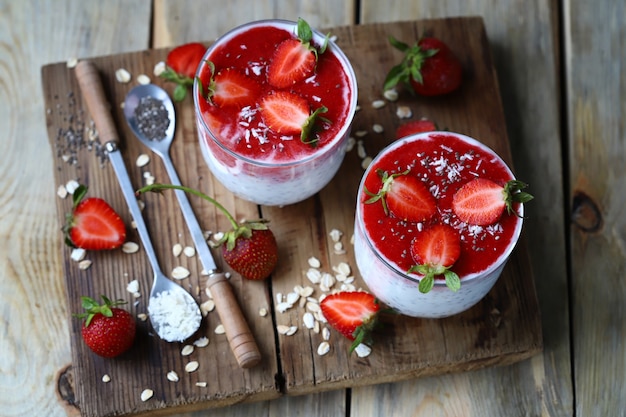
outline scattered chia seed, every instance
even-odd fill
[[[134,112],[137,122],[137,126],[140,132],[149,140],[155,140],[159,141],[164,139],[166,135],[166,132],[170,124],[169,114],[162,101],[150,96],[146,96],[141,99]]]

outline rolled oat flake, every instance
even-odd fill
[[[164,139],[166,135],[166,132],[170,124],[169,114],[162,101],[150,96],[141,98],[134,112],[136,118],[138,130],[149,140],[155,140],[159,141]]]

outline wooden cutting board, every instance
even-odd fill
[[[183,357],[183,344],[163,342],[153,334],[149,322],[138,319],[138,338],[131,351],[118,359],[101,359],[90,352],[81,341],[79,320],[70,315],[80,311],[80,295],[124,298],[133,314],[145,314],[152,275],[144,250],[129,255],[120,250],[87,254],[92,266],[81,270],[59,238],[67,289],[76,400],[84,416],[138,415],[158,411],[159,415],[227,405],[243,401],[256,401],[361,385],[382,383],[424,376],[512,363],[532,356],[542,349],[540,316],[525,239],[521,240],[499,281],[485,299],[469,311],[447,319],[417,319],[400,316],[386,317],[370,357],[360,358],[348,352],[349,342],[331,330],[331,351],[322,357],[316,353],[323,336],[301,324],[306,307],[295,306],[282,313],[275,309],[279,294],[286,295],[297,285],[315,287],[315,298],[323,292],[306,278],[309,257],[319,258],[322,272],[331,272],[341,261],[351,265],[357,288],[366,288],[357,272],[350,240],[353,230],[356,193],[363,170],[356,148],[348,153],[336,178],[317,195],[301,203],[286,207],[259,207],[236,198],[213,179],[200,154],[191,97],[177,104],[177,130],[171,154],[182,182],[215,197],[238,218],[268,218],[279,243],[281,261],[268,282],[250,282],[233,273],[230,281],[263,355],[263,364],[248,370],[239,369],[224,335],[213,333],[219,321],[216,311],[207,314],[197,337],[207,336],[211,343]],[[354,66],[359,86],[359,110],[352,129],[371,157],[391,141],[401,121],[395,112],[400,104],[412,108],[413,119],[428,117],[442,128],[472,136],[487,144],[511,164],[505,120],[489,43],[481,18],[471,17],[340,27],[329,29]],[[112,168],[93,137],[93,127],[72,69],[62,62],[41,68],[49,139],[55,159],[53,176],[59,187],[74,179],[89,186],[89,195],[106,198],[130,226],[131,220]],[[382,98],[382,83],[389,68],[400,60],[402,55],[388,44],[388,35],[410,43],[425,33],[443,39],[461,59],[465,71],[462,89],[448,96],[433,98],[415,97],[400,89],[400,99],[377,109],[371,103]],[[172,93],[172,87],[151,74],[156,63],[165,59],[168,48],[92,58],[99,69],[121,137],[127,169],[136,188],[144,184],[147,172],[159,182],[169,182],[163,166],[154,154],[146,167],[135,166],[138,155],[149,152],[132,135],[124,120],[120,105],[140,74],[145,74]],[[201,302],[208,300],[198,258],[172,255],[173,244],[192,245],[174,194],[162,195],[144,195],[144,213],[162,269],[167,273],[178,265],[188,268],[192,275],[181,282]],[[228,222],[209,204],[192,196],[191,202],[202,226],[208,231],[228,230]],[[57,198],[57,214],[60,228],[71,205],[71,198]],[[336,253],[329,233],[335,228],[343,233],[344,254]],[[133,80],[126,84],[116,81],[115,71],[121,67],[131,72]],[[128,282],[136,279],[141,284],[139,299],[127,291]],[[288,336],[276,332],[277,325],[298,326],[295,334]],[[197,360],[200,368],[191,374],[185,371],[186,363]],[[144,389],[152,389],[155,395],[145,402],[139,398]],[[165,374],[174,370],[181,380],[171,383]],[[140,243],[136,232],[130,228],[129,240]],[[385,132],[375,133],[373,124],[380,124]],[[270,312],[266,317],[258,313],[264,307]],[[102,382],[103,375],[110,375],[110,382]],[[228,271],[217,254],[218,263]]]

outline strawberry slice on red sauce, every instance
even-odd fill
[[[414,176],[410,175],[408,171],[390,175],[386,172],[380,171],[378,173],[382,181],[382,185],[380,189],[377,193],[372,193],[366,189],[365,192],[371,197],[364,203],[369,204],[381,201],[386,215],[390,212],[395,216],[406,221],[418,223],[427,221],[433,218],[437,212],[436,200],[424,183]]]
[[[328,37],[324,40],[322,45],[318,48],[312,44],[313,36],[313,32],[307,22],[299,18],[297,25],[297,38],[293,39],[287,39],[279,44],[268,66],[268,80],[269,84],[277,88],[286,88],[294,84],[304,80],[314,74],[318,58],[318,54],[324,53],[327,47]]]
[[[509,214],[513,213],[518,215],[514,208],[514,202],[523,203],[531,200],[533,196],[521,190],[527,187],[527,184],[517,180],[513,180],[509,181],[503,186],[487,179],[481,178],[477,178],[470,181],[464,185],[454,194],[452,203],[453,211],[461,221],[473,225],[486,226],[497,222],[501,217],[506,209]]]
[[[460,280],[457,274],[450,270],[459,257],[461,252],[461,242],[460,235],[457,230],[448,225],[442,224],[436,224],[419,233],[412,242],[410,250],[412,258],[416,264],[409,269],[408,273],[417,273],[423,276],[420,281],[419,286],[420,292],[425,293],[429,292],[433,288],[435,276],[443,275],[447,286],[455,292],[460,288]]]
[[[315,124],[320,114],[326,112],[327,108],[323,106],[317,109],[312,113],[308,101],[303,97],[296,94],[284,91],[278,91],[262,98],[260,104],[260,111],[266,125],[275,132],[282,135],[295,135],[300,134],[302,142],[307,143],[315,143],[317,139],[308,137],[314,132]]]
[[[209,96],[213,103],[221,107],[232,106],[242,107],[255,102],[261,90],[260,86],[256,81],[249,77],[234,69],[229,68],[219,72],[212,78]]]

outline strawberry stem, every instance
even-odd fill
[[[364,191],[370,198],[364,202],[367,204],[371,204],[376,202],[380,200],[382,204],[385,215],[388,215],[389,213],[388,207],[386,201],[386,196],[395,178],[402,175],[406,175],[411,171],[408,169],[403,172],[390,175],[385,171],[380,170],[376,170],[378,175],[381,179],[382,185],[377,193],[373,193],[369,191],[365,186]]]
[[[505,204],[508,214],[514,213],[517,217],[521,217],[513,207],[513,203],[517,202],[520,203],[525,203],[533,199],[534,196],[522,190],[528,187],[528,184],[518,180],[511,180],[506,183],[503,191],[505,200]]]
[[[180,185],[166,184],[157,184],[159,183],[145,186],[136,191],[136,194],[139,194],[149,192],[155,192],[160,193],[164,189],[175,189],[179,190],[195,195],[208,201],[211,203],[226,216],[229,221],[234,229],[238,229],[240,225],[227,209],[216,200],[209,196],[197,190],[184,186]]]

